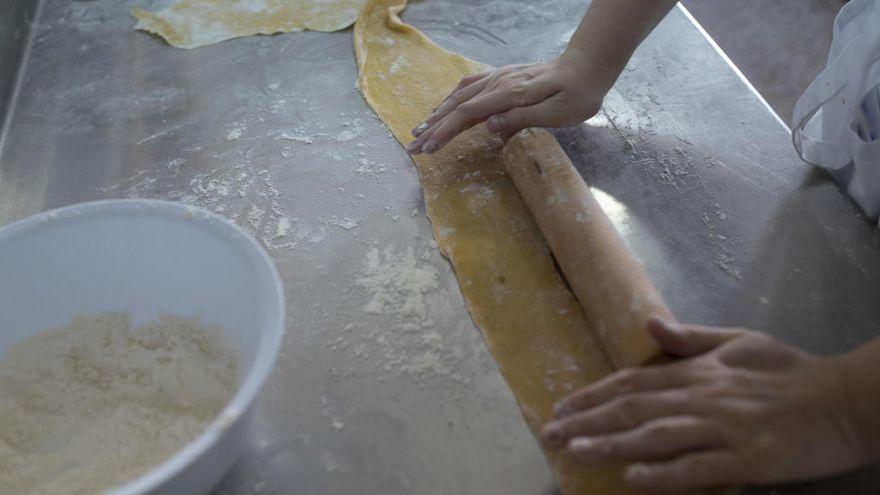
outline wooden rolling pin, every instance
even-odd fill
[[[673,316],[649,280],[644,270],[628,249],[586,184],[554,137],[546,131],[539,129],[526,129],[514,136],[503,149],[504,164],[550,247],[564,275],[574,292],[613,365],[618,368],[642,365],[659,358],[663,353],[646,331],[646,323],[652,315],[671,320]]]

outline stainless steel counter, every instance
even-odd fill
[[[408,159],[358,95],[350,32],[307,33],[240,39],[192,51],[176,50],[150,35],[134,31],[129,9],[136,4],[155,9],[168,2],[142,0],[42,1],[20,87],[0,150],[0,225],[46,209],[102,198],[155,197],[197,204],[232,217],[264,241],[283,275],[290,314],[283,354],[264,393],[246,454],[215,494],[486,493],[535,494],[553,491],[548,469],[466,311],[451,270],[433,248],[416,174]],[[880,233],[825,176],[798,161],[783,127],[684,14],[676,9],[644,44],[607,100],[604,113],[583,126],[556,134],[681,320],[759,328],[819,353],[840,352],[880,333]],[[432,0],[413,3],[404,17],[442,45],[494,66],[546,58],[558,53],[587,6],[581,0]],[[877,477],[866,471],[825,482],[776,490],[780,493],[870,493]],[[416,269],[423,284],[401,288],[381,275]],[[416,308],[388,305],[384,314],[368,311],[390,293],[407,295]]]

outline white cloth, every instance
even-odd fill
[[[807,162],[828,169],[871,219],[877,220],[880,213],[880,0],[851,0],[838,14],[834,22],[833,40],[826,67],[809,86],[795,106],[792,122],[793,142],[801,158]]]

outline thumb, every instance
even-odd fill
[[[664,352],[677,357],[690,357],[708,352],[733,339],[742,335],[743,331],[695,325],[683,325],[662,320],[658,318],[653,318],[648,321],[647,326],[648,331]]]

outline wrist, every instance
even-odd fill
[[[845,427],[850,434],[852,443],[866,463],[880,459],[880,398],[878,394],[880,382],[876,376],[875,363],[873,359],[866,360],[865,353],[857,349],[845,354],[827,358],[831,363],[836,373],[842,398],[839,406]]]
[[[601,62],[580,47],[573,46],[569,46],[558,59],[560,64],[570,68],[578,74],[581,80],[586,86],[586,90],[602,99],[611,88],[622,71],[622,67],[618,68]]]

